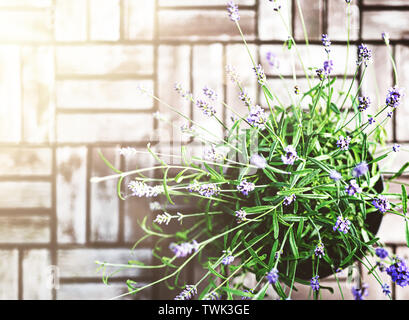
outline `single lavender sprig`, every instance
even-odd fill
[[[242,194],[246,196],[252,191],[256,188],[255,187],[254,183],[250,182],[249,182],[245,179],[240,182],[241,183],[237,186],[237,190],[239,190]]]
[[[323,243],[320,242],[316,247],[314,251],[315,255],[320,258],[323,258],[321,257],[325,256],[324,246]]]
[[[364,297],[368,295],[368,286],[367,284],[363,284],[361,288],[354,286],[352,288],[352,290],[351,290],[355,300],[364,300]]]
[[[352,139],[349,136],[345,137],[341,135],[340,137],[339,135],[339,139],[336,144],[341,150],[345,150],[345,151],[349,149],[349,145]]]
[[[212,89],[207,86],[206,85],[203,89],[203,94],[209,98],[210,100],[215,101],[216,101],[218,96],[216,92]]]
[[[185,289],[178,295],[173,299],[176,300],[191,300],[196,294],[197,296],[197,290],[196,286],[192,285],[186,285]]]
[[[380,259],[384,259],[388,257],[389,255],[388,251],[384,248],[380,247],[378,248],[376,248],[375,253]]]
[[[292,145],[289,145],[284,149],[285,153],[285,154],[281,156],[282,162],[285,164],[289,165],[293,165],[296,159],[297,161],[298,157],[297,153],[295,149]]]
[[[396,258],[395,262],[386,269],[386,273],[390,276],[393,282],[402,287],[409,285],[409,269],[405,261],[399,258]]]
[[[387,200],[385,196],[381,195],[378,195],[372,202],[372,203],[376,209],[377,208],[380,212],[385,213],[391,208],[389,201]]]
[[[388,93],[386,99],[386,106],[391,107],[394,109],[400,105],[402,97],[404,96],[402,88],[396,87],[396,86],[389,89],[388,88]]]
[[[247,220],[246,215],[247,217],[247,214],[245,210],[241,209],[242,210],[235,211],[235,214],[237,223],[241,223]]]
[[[392,147],[393,152],[399,152],[401,147],[399,144],[394,144]]]
[[[233,2],[235,1],[230,1],[228,2],[228,6],[227,8],[229,17],[233,22],[237,22],[240,20],[240,16],[239,12],[238,5]]]
[[[390,288],[388,284],[384,283],[382,286],[382,292],[386,295],[390,295],[391,293],[391,292]]]
[[[322,34],[322,43],[324,47],[326,52],[329,53],[330,51],[331,42],[327,34]]]
[[[295,194],[293,194],[289,196],[284,198],[283,203],[286,206],[290,205],[296,198]]]
[[[334,65],[332,60],[326,60],[328,61],[324,61],[323,69],[324,73],[325,76],[329,76],[332,73],[333,69],[333,65]]]
[[[372,52],[365,44],[361,44],[358,48],[358,56],[357,65],[359,65],[364,64],[366,67],[368,63],[372,61]]]
[[[264,129],[267,121],[267,116],[265,113],[264,109],[257,105],[256,106],[252,106],[250,109],[249,116],[247,117],[247,121],[249,124],[262,130]]]
[[[353,170],[352,175],[356,178],[360,177],[366,174],[368,171],[369,170],[368,165],[365,161],[361,162],[362,163],[357,164]]]
[[[280,62],[276,54],[270,51],[269,50],[266,54],[266,59],[269,64],[272,68],[278,69],[279,67]]]
[[[266,84],[267,80],[263,67],[259,64],[258,66],[253,67],[253,71],[254,70],[256,74],[258,79],[258,83],[263,86],[267,85]]]
[[[314,277],[310,280],[310,284],[313,291],[319,291],[320,288],[319,277],[318,275]]]
[[[342,232],[345,234],[347,234],[350,228],[351,222],[347,219],[349,218],[343,218],[342,216],[338,216],[337,219],[335,226],[333,227],[333,231],[337,231],[337,230]]]
[[[266,277],[269,283],[271,284],[275,284],[278,280],[279,276],[278,274],[278,270],[275,268],[274,268],[269,272],[267,273]]]
[[[132,192],[132,196],[143,197],[155,197],[164,192],[164,189],[162,185],[154,186],[150,186],[145,183],[140,181],[134,180],[135,181],[131,181],[128,185],[128,187]]]
[[[197,99],[196,101],[196,105],[203,113],[204,114],[209,117],[214,116],[216,113],[216,111],[213,106],[210,105],[205,101],[201,99]]]
[[[362,193],[362,189],[357,183],[355,179],[350,180],[350,181],[348,186],[345,186],[345,191],[349,196],[353,196],[358,193]]]
[[[361,96],[359,97],[358,98],[358,110],[361,112],[365,110],[370,107],[371,102],[370,98],[367,96]]]
[[[329,176],[332,180],[337,181],[341,180],[342,179],[342,175],[338,172],[335,170],[331,170],[329,174]]]
[[[174,253],[175,257],[179,258],[181,257],[185,257],[189,255],[194,251],[196,252],[199,248],[199,245],[195,239],[191,243],[187,242],[186,242],[179,244],[172,243],[169,245],[169,249]]]

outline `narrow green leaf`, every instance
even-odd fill
[[[174,203],[170,197],[168,190],[167,183],[167,174],[170,168],[168,168],[170,167],[166,168],[163,179],[163,184],[165,195],[167,199],[169,202],[170,203],[174,205]]]
[[[295,258],[298,259],[299,257],[298,247],[297,246],[294,234],[292,227],[289,234],[289,238],[290,246],[291,248]]]

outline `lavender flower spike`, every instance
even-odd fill
[[[255,188],[255,187],[254,183],[250,182],[249,182],[245,179],[240,182],[240,183],[237,187],[237,188],[243,195],[247,196],[249,192],[253,191]]]
[[[278,270],[274,268],[275,269],[273,269],[269,272],[268,272],[266,277],[270,284],[275,284],[278,280],[279,275],[278,274]]]
[[[367,96],[361,96],[357,98],[359,103],[358,108],[360,112],[361,112],[365,110],[370,106],[371,102],[370,98]]]
[[[337,141],[337,145],[341,150],[345,150],[345,151],[349,149],[349,145],[351,141],[351,139],[348,135],[347,137],[339,136],[339,140]]]
[[[293,165],[296,159],[297,161],[298,157],[297,153],[295,149],[291,144],[284,149],[285,153],[286,154],[281,156],[282,160],[283,163],[289,165]]]
[[[349,196],[353,196],[357,193],[361,193],[362,192],[362,188],[358,185],[355,179],[351,179],[353,180],[350,180],[350,184],[347,186],[345,186],[345,191]]]
[[[243,222],[247,220],[246,215],[247,215],[246,211],[242,210],[239,210],[235,212],[236,214],[237,223],[239,223]]]
[[[332,180],[336,181],[340,181],[338,180],[342,179],[342,175],[338,172],[335,170],[331,170],[329,174],[329,176]]]
[[[212,89],[206,86],[203,89],[203,94],[209,98],[211,100],[216,101],[217,99],[217,93]]]
[[[341,217],[343,216],[338,216],[337,219],[335,226],[333,227],[333,231],[338,231],[336,230],[343,232],[344,234],[348,233],[348,232],[350,228],[351,222],[346,218]]]
[[[358,164],[357,164],[353,170],[352,175],[356,178],[365,175],[368,171],[368,164],[364,161]]]
[[[233,22],[236,22],[240,20],[239,10],[238,9],[238,5],[235,4],[234,1],[230,1],[228,2],[228,6],[227,8],[228,14],[230,18]]]
[[[316,247],[314,251],[315,255],[320,258],[323,258],[321,257],[325,256],[324,247],[323,243],[320,242]]]
[[[366,67],[369,61],[370,63],[372,60],[372,52],[365,44],[361,44],[358,48],[358,57],[357,64],[360,65],[363,63],[364,63]]]
[[[402,147],[398,144],[394,144],[392,148],[393,151],[395,152],[399,152],[400,151],[400,147]]]
[[[267,160],[262,156],[258,154],[253,154],[250,159],[250,163],[258,168],[263,169],[267,166]]]
[[[322,34],[322,43],[325,48],[325,50],[328,54],[330,51],[331,42],[327,34]]]
[[[249,115],[247,118],[247,122],[251,125],[260,129],[263,130],[267,121],[267,117],[264,111],[260,106],[256,105],[257,106],[251,106]]]
[[[318,275],[314,277],[313,277],[310,282],[311,287],[313,291],[319,291],[320,286],[319,281],[319,277]]]
[[[291,194],[293,195],[284,198],[283,204],[287,206],[291,204],[296,198],[295,194]]]
[[[201,109],[203,113],[209,117],[210,117],[216,114],[216,111],[213,106],[211,106],[205,101],[201,99],[197,99],[196,102],[196,106],[200,109]]]
[[[388,106],[394,108],[398,107],[400,105],[403,94],[402,89],[395,86],[395,87],[389,89],[388,92],[386,100],[386,106]]]
[[[377,196],[372,202],[372,204],[373,204],[375,208],[377,208],[380,212],[385,213],[391,208],[389,201],[387,200],[385,196],[381,195]]]
[[[187,242],[179,244],[172,243],[169,245],[169,249],[173,252],[176,257],[185,257],[191,254],[194,249],[195,253],[198,249],[199,247],[199,245],[196,240],[193,240],[192,243]]]
[[[176,300],[190,300],[197,294],[197,290],[196,286],[192,285],[186,285],[185,289],[178,295],[173,299]]]

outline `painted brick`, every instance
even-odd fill
[[[331,40],[347,40],[348,36],[347,28],[348,24],[348,15],[350,15],[350,40],[357,40],[359,36],[359,18],[360,20],[359,8],[356,3],[352,2],[350,7],[350,11],[348,11],[346,3],[343,1],[328,1],[328,34]]]
[[[174,108],[188,117],[191,117],[190,102],[182,98],[174,89],[174,84],[178,82],[187,90],[191,90],[190,85],[190,68],[191,48],[188,46],[162,46],[159,46],[159,56],[161,57],[158,62],[158,69],[161,70],[158,74],[158,96]],[[166,144],[171,140],[176,142],[187,141],[186,135],[181,135],[180,128],[187,120],[180,116],[163,104],[159,103],[159,112],[169,121],[159,121],[158,128],[158,136],[161,142]]]
[[[90,0],[90,36],[91,40],[109,40],[114,41],[119,40],[120,32],[120,0]]]
[[[202,11],[180,10],[162,10],[158,12],[159,18],[159,35],[161,39],[177,39],[196,40],[200,39],[213,40],[219,40],[240,39],[240,35],[234,23],[228,17],[225,11],[211,10]],[[253,11],[243,10],[240,13],[241,17],[240,21],[240,25],[247,40],[254,39],[255,33],[255,15]]]
[[[400,140],[407,141],[409,140],[409,132],[407,126],[409,119],[409,102],[406,95],[402,100],[402,102],[397,111],[395,115],[396,119],[396,133],[398,141]],[[408,87],[409,77],[407,73],[409,70],[409,65],[408,61],[409,57],[409,48],[405,46],[397,46],[396,51],[396,61],[398,68],[398,72],[400,87]]]
[[[65,147],[63,148],[58,148],[56,153],[57,171],[56,183],[57,213],[57,238],[59,243],[84,243],[86,239],[86,218],[87,162],[87,150],[85,147],[75,148]]]
[[[197,0],[193,1],[189,0],[159,0],[159,5],[162,6],[170,7],[187,6],[216,6],[220,5],[221,6],[226,7],[226,1],[222,0]],[[255,0],[236,0],[235,3],[239,5],[255,5]]]
[[[52,299],[51,288],[52,288],[52,284],[50,276],[50,269],[51,261],[50,252],[45,249],[35,249],[33,250],[22,251],[23,257],[22,263],[23,285],[23,299],[34,300],[48,300]]]
[[[388,214],[384,216],[379,230],[377,235],[383,242],[390,243],[404,244],[406,242],[405,227],[403,218],[397,215],[392,214]]]
[[[71,80],[61,80],[57,82],[57,108],[80,109],[130,109],[135,110],[152,109],[154,100],[147,95],[140,94],[137,89],[137,85],[141,85],[151,92],[153,88],[153,81],[149,80]]]
[[[63,284],[57,292],[57,300],[108,300],[128,292],[127,284],[123,283],[111,283],[108,285],[101,283],[86,283],[84,284]],[[148,289],[144,290],[136,295],[128,295],[118,299],[124,299],[147,300],[151,299],[152,290]],[[138,283],[139,286],[143,286],[147,283]]]
[[[130,46],[124,46],[116,45],[112,46],[101,45],[88,46],[61,46],[57,48],[57,74],[90,75],[104,75],[108,74],[117,75],[131,74],[132,75],[147,75],[153,73],[153,47],[148,45]]]
[[[38,8],[47,8],[52,6],[53,4],[53,0],[0,0],[0,7],[20,7],[25,8],[29,7]]]
[[[147,140],[152,130],[152,118],[144,114],[133,114],[124,113],[120,114],[60,114],[57,118],[57,140],[60,142],[69,142],[86,143],[110,141],[136,141]]]
[[[29,148],[17,147],[15,148],[2,148],[2,152],[0,154],[0,173],[1,176],[16,175],[32,176],[43,175],[51,175],[52,171],[52,154],[51,149],[45,148]]]
[[[21,138],[21,104],[22,102],[20,81],[21,83],[20,49],[16,46],[0,46],[0,94],[2,107],[0,109],[0,141],[5,142],[19,142]]]
[[[47,182],[9,182],[0,182],[0,192],[2,196],[0,200],[0,208],[51,208],[51,183]]]
[[[38,41],[43,42],[52,40],[52,19],[51,10],[25,11],[27,10],[15,10],[11,11],[0,11],[0,40],[5,41]]]
[[[106,181],[91,184],[91,206],[90,210],[91,222],[91,241],[97,242],[100,241],[107,242],[118,241],[119,213],[119,199],[116,192],[117,179],[111,179]],[[114,173],[103,161],[98,154],[98,149],[93,149],[92,153],[91,176],[104,176],[114,174]],[[115,148],[104,148],[100,150],[104,156],[115,168],[119,168],[119,154]]]
[[[272,3],[268,1],[259,1],[259,6],[258,13],[259,11],[258,24],[259,36],[260,40],[287,40],[290,32],[287,30],[291,30],[291,23],[288,17],[290,17],[292,9],[290,1],[282,2],[281,15],[282,15],[286,25],[284,25],[278,13],[273,11]]]
[[[23,126],[23,137],[24,141],[33,142],[45,142],[53,139],[53,130],[54,124],[53,120],[54,114],[54,79],[55,75],[54,64],[54,48],[47,46],[40,47],[22,47],[22,90]]]
[[[55,37],[57,41],[85,41],[87,38],[87,1],[79,0],[56,0],[55,19]]]
[[[0,258],[2,262],[0,265],[0,280],[2,285],[0,287],[0,299],[5,300],[14,300],[18,299],[18,250],[0,250]]]
[[[83,248],[79,249],[62,249],[58,250],[58,265],[61,278],[89,278],[102,279],[102,271],[97,271],[99,266],[94,262],[96,261],[119,264],[127,264],[129,260],[136,260],[148,264],[150,263],[151,252],[147,249],[139,249],[132,251],[129,249],[116,248],[110,249],[102,249]],[[113,276],[112,279],[116,277],[132,277],[133,280],[137,277],[147,277],[148,273],[144,269],[132,268],[127,268]],[[118,270],[113,267],[107,268],[107,272]]]
[[[1,224],[0,231],[0,243],[48,243],[50,239],[50,221],[49,217],[43,216],[22,216],[12,217],[2,216],[0,219]]]
[[[407,5],[407,1],[405,0],[363,0],[363,4],[368,5],[383,5],[387,6],[402,5]]]
[[[406,22],[409,18],[409,11],[368,11],[363,13],[362,34],[364,39],[373,39],[380,40],[382,32],[388,32],[391,39],[396,39],[400,40],[409,38],[409,34],[406,27]]]
[[[123,37],[128,40],[137,40],[141,39],[148,40],[152,39],[154,35],[154,25],[155,5],[155,1],[135,0],[123,0],[123,15],[124,13],[123,22]]]
[[[323,27],[323,19],[322,14],[324,3],[323,5],[323,0],[304,0],[299,2],[304,20],[305,26],[307,30],[308,38],[316,40],[321,38]],[[299,8],[297,4],[293,4],[295,5],[295,29],[294,31],[295,39],[304,39],[304,33],[301,20],[301,16],[299,12]]]

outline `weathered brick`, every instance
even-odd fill
[[[65,284],[61,285],[59,290],[57,290],[57,300],[108,300],[128,292],[128,288],[126,283],[111,283],[108,285],[101,283],[93,283],[77,284]],[[127,295],[119,299],[151,300],[152,291],[149,287],[148,289],[142,291],[136,295]],[[138,283],[138,286],[142,286],[146,285],[146,283]]]
[[[408,160],[407,158],[402,156],[402,152],[407,152],[403,150],[409,150],[409,145],[407,144],[400,144],[401,146],[401,151],[394,153],[396,152],[391,152],[388,157],[378,162],[382,171],[391,172],[396,172],[401,169],[402,166],[406,164]],[[387,144],[385,148],[378,150],[380,151],[375,154],[377,155],[381,155],[388,151],[392,150],[393,144]]]
[[[149,137],[152,132],[153,120],[146,114],[132,114],[124,113],[122,114],[60,114],[57,118],[57,140],[60,142],[70,142],[85,143],[109,141],[136,141],[149,140]]]
[[[58,108],[79,109],[131,109],[136,110],[151,109],[153,106],[153,99],[147,95],[140,94],[137,88],[138,85],[141,85],[148,90],[152,91],[154,81],[148,80],[61,80],[57,84],[56,93],[57,91],[57,101],[56,103]]]
[[[15,7],[13,8],[20,7],[25,8],[29,7],[38,8],[47,8],[52,6],[53,4],[53,0],[0,0],[0,7]]]
[[[226,7],[226,1],[222,0],[197,0],[193,1],[189,0],[159,0],[159,6],[173,7],[184,6],[215,6],[219,5],[225,7]],[[255,4],[255,0],[236,0],[235,3],[239,5],[253,5]]]
[[[191,40],[204,39],[219,40],[240,39],[240,35],[235,25],[228,17],[225,11],[213,10],[200,11],[184,10],[161,10],[158,12],[159,20],[159,35],[161,39],[182,39]],[[241,17],[240,21],[240,25],[247,40],[254,39],[255,35],[255,15],[254,11],[242,10],[240,13]]]
[[[90,36],[91,40],[109,40],[114,41],[119,40],[120,32],[120,0],[90,0]]]
[[[54,67],[54,48],[47,46],[39,47],[23,47],[21,51],[22,53],[22,93],[23,123],[23,140],[30,142],[44,142],[52,140],[54,124],[53,122],[54,110],[54,80],[55,76]]]
[[[0,280],[2,285],[0,287],[0,299],[5,300],[14,300],[18,299],[18,250],[0,250],[0,258],[2,262],[0,265]]]
[[[399,285],[395,284],[396,292],[396,300],[408,300],[409,298],[409,296],[408,287],[400,287]],[[399,257],[403,258],[408,265],[409,261],[409,249],[405,244],[404,246],[398,247],[396,251],[396,255]]]
[[[359,8],[357,4],[353,2],[351,4],[349,11],[348,11],[346,3],[343,1],[327,1],[328,5],[328,34],[331,40],[347,40],[348,36],[348,14],[350,17],[350,40],[357,40],[359,36],[359,18],[360,20]]]
[[[51,183],[47,182],[11,182],[0,182],[0,193],[3,195],[0,200],[0,208],[50,208],[51,206]]]
[[[305,0],[296,2],[300,4],[300,6],[302,13],[304,19],[305,27],[307,31],[308,38],[316,40],[321,38],[323,27],[323,18],[322,14],[324,5],[323,2],[325,0]],[[295,5],[295,29],[294,31],[295,39],[304,39],[304,31],[302,25],[301,16],[299,12],[299,8],[297,4],[293,4]]]
[[[155,1],[135,0],[124,0],[123,3],[123,38],[130,40],[135,40],[144,39],[149,40],[153,38],[154,34]]]
[[[257,19],[258,21],[259,36],[260,40],[287,40],[291,29],[291,22],[290,17],[292,9],[290,1],[282,2],[281,14],[285,22],[285,25],[281,19],[279,13],[273,11],[272,3],[268,1],[259,1],[259,10],[258,8],[259,15]]]
[[[191,117],[190,106],[190,102],[180,96],[174,89],[174,84],[178,82],[187,90],[191,90],[190,85],[190,76],[191,72],[190,67],[191,48],[188,46],[165,46],[163,45],[159,47],[159,56],[160,56],[158,68],[160,71],[158,74],[158,96],[168,104],[188,117]],[[169,121],[159,121],[158,128],[158,136],[161,142],[166,144],[173,139],[177,143],[187,140],[186,136],[181,134],[180,127],[188,121],[175,112],[169,109],[165,104],[159,103],[159,112]]]
[[[102,45],[88,46],[63,46],[57,47],[57,70],[58,74],[80,75],[104,75],[108,74],[117,75],[150,75],[153,71],[153,47],[148,45],[130,46],[113,45],[113,46]]]
[[[107,242],[118,241],[119,211],[119,199],[116,191],[117,179],[112,179],[101,182],[91,184],[91,205],[90,209],[91,223],[91,241],[97,242],[100,241]],[[114,174],[114,173],[103,161],[100,157],[97,149],[93,149],[92,153],[91,176],[97,176],[99,177]],[[119,168],[120,164],[119,161],[120,157],[117,149],[111,148],[104,148],[100,150],[103,155],[115,168]]]
[[[117,264],[127,264],[129,260],[136,260],[148,264],[150,263],[151,252],[147,249],[140,249],[134,250],[118,248],[106,249],[80,248],[82,249],[62,249],[58,250],[58,265],[61,278],[89,278],[102,279],[102,271],[97,272],[98,266],[95,261]],[[135,268],[127,268],[111,277],[132,277],[133,280],[137,277],[145,277],[149,276],[145,269]],[[107,267],[107,272],[109,273],[118,269],[115,267]]]
[[[0,141],[9,142],[19,142],[21,138],[21,104],[22,102],[20,80],[21,82],[20,51],[18,46],[0,46],[0,94],[2,107],[0,109]]]
[[[2,152],[0,154],[0,173],[1,176],[16,175],[32,176],[41,175],[51,175],[52,169],[52,154],[51,149],[45,148],[25,148],[21,147],[15,148],[2,148]]]
[[[202,45],[194,46],[193,51],[193,68],[192,73],[195,80],[194,84],[193,93],[195,98],[203,97],[202,91],[205,86],[208,86],[217,92],[218,96],[218,101],[211,103],[215,108],[217,117],[222,121],[223,107],[219,101],[223,101],[223,77],[224,67],[220,58],[223,54],[223,49],[221,45],[217,44],[206,46]],[[218,135],[221,137],[222,129],[223,129],[214,117],[208,118],[195,104],[193,107],[193,119],[202,126],[206,128],[207,132],[203,132],[203,136],[214,141]],[[202,62],[206,60],[206,64]]]
[[[30,250],[22,251],[23,257],[22,263],[23,287],[23,299],[34,300],[50,300],[52,297],[51,291],[52,287],[50,268],[51,263],[51,259],[49,250],[43,249]]]
[[[51,10],[37,10],[33,11],[23,10],[14,10],[10,11],[0,11],[0,40],[5,41],[38,41],[43,42],[52,40],[52,19]]]
[[[367,40],[372,39],[380,40],[382,32],[388,32],[391,39],[395,39],[399,40],[408,38],[409,34],[406,27],[406,23],[409,18],[409,11],[368,11],[363,13],[362,30],[363,38]]]
[[[57,238],[59,243],[84,243],[86,239],[86,215],[87,165],[87,149],[84,147],[75,148],[65,147],[63,148],[58,148],[56,153],[57,169],[56,185],[57,209]]]
[[[376,235],[384,242],[391,243],[404,244],[406,241],[405,226],[404,219],[398,215],[392,214],[388,214],[383,217],[381,225],[379,231]]]
[[[87,1],[79,0],[56,0],[55,19],[55,36],[56,40],[61,41],[85,41],[87,38]]]
[[[409,102],[406,95],[406,97],[403,97],[402,102],[395,112],[396,122],[396,135],[398,140],[409,141],[409,134],[407,124],[409,121]],[[405,46],[396,46],[396,63],[398,67],[399,86],[404,88],[408,87],[409,81],[408,70],[409,72],[409,48]]]
[[[48,243],[50,239],[50,221],[49,217],[45,216],[22,216],[12,217],[2,216],[0,219],[1,224],[0,225],[0,243]]]

